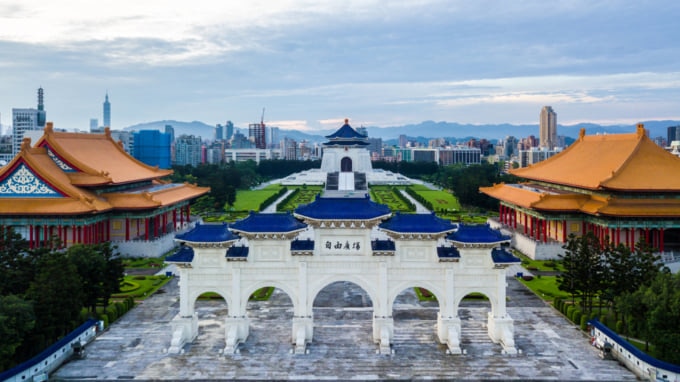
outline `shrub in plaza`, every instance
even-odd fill
[[[580,327],[583,331],[587,330],[587,326],[588,318],[586,315],[583,315],[580,320]]]
[[[98,319],[102,321],[103,321],[104,327],[104,328],[108,328],[109,324],[109,318],[107,314],[101,313],[98,315]]]
[[[566,314],[567,318],[571,319],[571,318],[573,314],[573,310],[574,312],[575,308],[573,305],[569,305],[566,310]]]
[[[624,326],[623,321],[619,320],[618,320],[615,325],[615,330],[617,334],[624,334],[624,330],[623,332]]]
[[[580,324],[581,318],[583,316],[584,316],[581,311],[582,310],[574,310],[571,317],[569,318],[576,324]]]

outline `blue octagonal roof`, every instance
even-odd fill
[[[387,217],[392,213],[388,206],[372,202],[367,194],[364,198],[358,197],[319,197],[318,195],[314,202],[300,206],[295,210],[295,214],[301,217],[319,220],[368,220],[383,217]]]
[[[297,231],[305,229],[308,225],[297,220],[290,212],[265,214],[266,213],[256,213],[252,212],[245,218],[231,224],[230,228],[235,231],[249,233],[283,233]]]
[[[384,230],[401,233],[444,233],[452,231],[456,229],[456,226],[449,221],[438,217],[434,213],[426,214],[403,214],[398,212],[388,220],[380,224],[379,227]]]
[[[197,223],[193,229],[185,233],[181,234],[175,236],[175,240],[182,242],[195,243],[220,243],[238,240],[239,237],[230,232],[226,223],[216,224],[203,224]]]
[[[498,230],[491,229],[488,224],[482,225],[467,225],[461,224],[456,232],[454,232],[447,236],[446,239],[455,242],[470,244],[498,244],[511,241],[511,237],[509,236],[502,235],[500,231]]]
[[[355,130],[348,124],[348,120],[345,120],[345,124],[333,134],[327,136],[325,137],[332,140],[337,139],[358,139],[365,140],[367,136],[360,134]]]

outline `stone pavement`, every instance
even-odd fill
[[[459,380],[603,380],[617,381],[636,380],[635,376],[616,362],[601,360],[583,333],[512,278],[508,278],[508,311],[515,321],[515,341],[522,354],[512,356],[501,354],[501,346],[491,342],[486,333],[485,323],[490,304],[482,300],[464,301],[459,311],[462,322],[462,346],[467,355],[447,355],[444,346],[437,343],[434,329],[438,307],[436,302],[419,302],[412,290],[406,290],[397,299],[394,310],[395,328],[393,355],[378,355],[371,336],[371,301],[361,289],[350,283],[334,283],[324,289],[314,301],[314,338],[307,355],[291,355],[292,305],[287,295],[277,289],[269,302],[249,302],[248,315],[251,320],[250,335],[237,354],[221,354],[225,343],[224,323],[227,307],[223,300],[198,301],[196,305],[199,316],[199,336],[193,343],[186,346],[182,355],[165,354],[171,338],[170,321],[179,311],[177,280],[173,280],[156,294],[126,314],[86,348],[87,358],[66,363],[50,377],[55,380],[199,380],[236,379],[323,380],[436,379]]]

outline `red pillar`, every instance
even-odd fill
[[[645,228],[645,241],[648,245],[650,243],[649,236],[649,228]]]
[[[664,228],[660,228],[659,233],[659,251],[663,253],[664,251]]]
[[[34,238],[33,226],[29,224],[29,248],[32,249],[34,248],[34,242],[33,244]]]
[[[129,219],[127,216],[125,219],[125,240],[128,241],[130,240],[130,224]]]
[[[528,223],[527,216],[527,214],[526,213],[523,213],[524,221],[524,232],[525,236],[527,233],[528,228],[527,230]]]
[[[543,230],[543,239],[544,243],[547,243],[548,241],[548,221],[546,220],[542,220]]]
[[[566,243],[567,239],[567,222],[568,221],[564,220],[562,222],[562,242]]]
[[[149,241],[149,218],[145,218],[145,240]]]
[[[172,223],[173,223],[172,227],[173,232],[176,228],[177,226],[177,210],[175,209],[173,209],[172,214]]]

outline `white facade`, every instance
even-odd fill
[[[28,109],[16,108],[12,108],[13,122],[13,133],[12,157],[16,156],[19,153],[23,139],[26,133],[30,131],[39,131],[41,134],[43,127],[39,126],[39,115],[40,111],[37,109],[26,108]]]
[[[347,163],[351,164],[349,171],[357,172],[370,173],[372,172],[372,165],[370,159],[370,152],[362,147],[351,147],[345,146],[343,147],[324,147],[321,167],[321,171],[328,173],[333,172],[341,171],[343,160]]]

